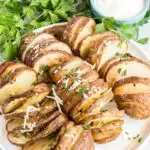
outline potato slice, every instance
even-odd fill
[[[65,31],[64,32],[62,37],[64,42],[68,44],[68,45],[72,47],[72,45],[77,35],[80,28],[83,23],[87,18],[88,17],[84,17],[80,16],[82,17],[75,17],[71,20],[67,26]]]
[[[26,54],[25,56],[24,63],[27,63],[25,64],[30,65],[31,61],[32,63],[32,60],[36,59],[34,58],[37,57],[40,52],[41,54],[41,51],[53,42],[57,42],[56,38],[52,36],[48,37],[46,37],[48,38],[43,41],[39,41],[35,46],[30,48]]]
[[[35,47],[34,50],[31,50],[31,54],[29,54],[27,61],[26,59],[26,64],[28,63],[29,66],[35,58],[36,60],[36,56],[37,57],[41,54],[46,52],[58,50],[61,51],[63,51],[71,55],[72,55],[72,53],[70,49],[66,44],[61,42],[54,39],[50,39],[52,40],[46,41],[43,43],[41,44],[45,44],[44,43],[46,44],[36,50],[35,51]]]
[[[47,138],[43,138],[38,140],[33,143],[24,145],[22,149],[23,150],[53,150],[57,143],[57,141],[55,137],[54,138],[46,137]]]
[[[20,132],[9,132],[7,136],[9,141],[11,141],[9,142],[18,146],[21,146],[25,144],[29,141],[30,141],[30,137],[28,137],[24,132],[24,134]]]
[[[106,37],[102,40],[101,41],[97,41],[91,51],[88,56],[88,61],[92,64],[94,65],[95,63],[97,71],[101,71],[99,70],[104,66],[107,61],[113,57],[114,57],[117,52],[122,53],[122,54],[127,53],[128,49],[127,43],[126,43],[119,38],[120,37]]]
[[[33,39],[30,43],[29,41],[29,43],[26,47],[24,51],[22,53],[21,58],[22,62],[25,62],[25,58],[27,53],[28,53],[28,50],[29,52],[31,48],[36,46],[40,43],[39,42],[41,43],[43,40],[43,43],[46,39],[51,38],[53,38],[53,36],[49,34],[43,33],[39,35],[34,38]]]
[[[99,114],[92,115],[87,118],[85,118],[82,122],[82,124],[89,126],[90,126],[91,130],[93,127],[93,129],[98,127],[102,127],[103,125],[112,121],[119,120],[120,120],[120,118],[124,116],[124,111],[122,110],[118,111],[120,110],[107,110],[99,112]]]
[[[122,58],[118,57],[112,57],[112,58],[108,60],[105,64],[100,70],[100,72],[99,70],[100,77],[104,78],[106,75],[106,73],[109,67],[114,63],[120,60]]]
[[[87,94],[87,92],[83,95],[84,97],[80,103],[78,104],[71,110],[70,115],[74,118],[75,118],[81,114],[79,113],[81,113],[90,107],[96,100],[100,98],[102,94],[108,90],[108,84],[106,83],[101,79],[98,79],[94,81],[88,84],[90,85],[88,86],[89,90]]]
[[[78,31],[78,33],[73,43],[73,46],[72,47],[74,51],[78,50],[80,42],[86,37],[93,34],[95,31],[95,25],[96,25],[94,20],[91,18],[86,18],[88,19],[84,20],[80,27]]]
[[[98,75],[96,71],[95,70],[91,70],[85,74],[82,77],[81,75],[81,80],[78,80],[78,78],[74,78],[75,82],[71,82],[73,83],[68,86],[68,87],[63,89],[62,91],[58,91],[58,94],[63,101],[64,108],[66,112],[67,113],[80,102],[83,98],[82,92],[80,95],[78,90],[82,90],[82,87],[88,88],[89,84],[87,83],[90,82],[95,81],[98,77]],[[86,90],[85,92],[87,92]]]
[[[75,123],[71,121],[67,121],[62,127],[59,132],[58,135],[58,141],[59,143],[62,137],[63,137],[65,133],[69,131],[71,128],[75,126]]]
[[[111,100],[112,100],[114,96],[111,89],[108,90],[102,95],[101,96],[98,100],[93,103],[88,109],[81,113],[80,114],[80,115],[75,118],[74,118],[77,123],[83,122],[82,121],[90,116],[94,115],[95,114],[99,114],[99,113],[103,108],[103,107],[109,103],[110,101]]]
[[[66,150],[73,149],[73,147],[80,137],[84,129],[83,130],[82,126],[78,125],[79,126],[75,126],[70,129],[70,130],[65,133],[56,147],[56,150]]]
[[[0,75],[0,78],[3,78],[9,74],[12,73],[17,69],[24,67],[25,67],[27,66],[21,63],[14,63],[16,62],[13,63],[6,67]]]
[[[150,76],[150,66],[141,60],[137,58],[133,57],[129,57],[131,58],[126,58],[118,61],[114,63],[111,65],[110,66],[107,71],[106,74],[105,78],[109,85],[112,86],[113,86],[116,81],[126,78],[134,76],[146,78],[149,78]],[[134,69],[135,68],[137,69]]]
[[[150,79],[148,78],[133,77],[129,77],[129,78],[122,79],[117,82],[116,83],[114,86],[114,93],[115,95],[130,94],[146,93],[150,93]]]
[[[51,112],[47,114],[44,116],[40,116],[40,115],[33,118],[29,118],[26,123],[27,123],[27,127],[25,129],[24,127],[24,121],[26,120],[22,119],[15,119],[8,121],[6,128],[8,132],[17,131],[27,132],[29,130],[28,125],[33,125],[33,131],[36,128],[40,128],[44,126],[46,124],[50,122],[56,118],[60,113],[58,110],[57,111]]]
[[[60,65],[52,67],[49,72],[50,76],[55,83],[61,82],[60,81],[64,78],[66,78],[64,77],[70,75],[72,76],[78,73],[78,74],[81,73],[81,75],[83,70],[87,70],[91,68],[91,65],[84,61],[78,57],[74,57],[68,61],[63,63]]]
[[[149,109],[150,107],[150,93],[146,94],[142,93],[138,93],[136,94],[127,94],[119,95],[115,95],[115,99],[116,103],[118,102],[119,103],[126,102],[130,102],[137,103],[135,102],[139,103],[139,106],[141,104],[147,106]]]
[[[23,68],[16,69],[14,72],[8,75],[1,79],[2,83],[1,81],[0,92],[0,104],[3,104],[7,98],[8,99],[10,96],[14,95],[18,95],[27,91],[33,88],[33,83],[36,83],[37,81],[37,77],[35,71],[33,71],[33,69],[27,67],[23,67]]]
[[[47,53],[43,54],[42,54],[35,59],[31,65],[36,71],[36,72],[40,72],[40,70],[42,66],[46,66],[46,65],[50,67],[54,65],[56,65],[62,63],[62,62],[70,59],[71,58],[71,54],[70,56],[69,54],[65,52],[59,51],[55,50],[57,51],[51,51]]]
[[[38,139],[46,137],[52,133],[55,132],[63,126],[67,120],[68,120],[64,114],[60,114],[59,116],[55,118],[52,122],[47,125],[46,128],[45,128],[39,133],[32,138],[33,142],[34,141]]]
[[[80,49],[79,47],[80,52],[80,56],[84,58],[86,58],[88,55],[91,49],[95,44],[97,41],[101,41],[103,38],[108,37],[118,37],[118,35],[116,33],[108,31],[109,32],[100,33],[89,36],[88,35],[85,39],[84,38],[80,44]]]
[[[84,130],[80,137],[73,147],[74,150],[82,150],[80,149],[85,150],[94,150],[95,149],[93,137],[91,133],[91,131],[85,130]]]
[[[34,117],[38,115],[41,116],[43,116],[50,112],[54,111],[57,107],[56,102],[53,100],[48,99],[44,99],[43,101],[42,99],[42,104],[40,104],[40,107],[36,110],[30,113],[29,115],[30,117]],[[34,101],[33,104],[30,100],[30,103],[26,103],[24,106],[24,107],[19,108],[15,111],[8,114],[5,114],[5,118],[7,119],[18,118],[24,118],[24,117],[26,113],[27,107],[32,105],[36,105],[37,103],[37,101]]]
[[[19,56],[21,57],[23,53],[23,52],[27,47],[34,39],[36,36],[36,34],[34,33],[30,33],[26,35],[23,39],[20,45],[19,52]]]
[[[13,64],[15,63],[11,62],[6,61],[6,62],[0,64],[0,76],[3,72],[9,65]]]
[[[36,140],[36,141],[30,144],[25,144],[22,149],[23,150],[53,150],[57,143],[57,137],[52,137],[51,139],[51,136],[46,137],[41,139]]]
[[[62,37],[63,33],[65,30],[68,24],[68,22],[64,22],[62,23],[58,23],[52,24],[42,28],[41,27],[39,31],[39,28],[38,31],[34,31],[39,34],[44,33],[52,34],[54,36],[59,40],[62,40]]]
[[[122,130],[123,129],[119,128],[115,130],[111,130],[106,132],[99,132],[98,128],[97,130],[95,129],[92,133],[94,140],[96,143],[103,144],[110,142],[114,140],[121,134]]]
[[[131,116],[136,119],[145,119],[149,117],[150,117],[150,110],[149,106],[143,105],[144,104],[140,104],[137,102],[117,102],[118,108],[121,109],[125,110],[125,112]]]

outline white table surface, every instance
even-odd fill
[[[150,21],[149,23],[144,25],[145,26],[140,27],[139,39],[142,38],[149,37],[150,39]],[[145,52],[149,57],[150,59],[150,42],[149,40],[149,44],[144,45],[140,45],[143,49]],[[149,144],[145,147],[141,150],[150,150],[150,141]]]
[[[140,38],[149,37],[150,39],[150,21],[149,23],[144,25],[145,26],[140,27],[139,39]],[[150,42],[149,40],[149,44],[143,45],[141,45],[141,46],[145,52],[149,57],[150,59]]]

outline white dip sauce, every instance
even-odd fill
[[[104,16],[109,17],[114,17],[115,19],[122,20],[129,19],[136,16],[137,15],[144,9],[145,1],[146,0],[95,0],[96,6],[97,8]]]

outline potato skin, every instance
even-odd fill
[[[112,129],[111,131],[103,132],[102,133],[98,131],[100,130],[96,129],[92,132],[92,134],[94,139],[96,143],[103,144],[110,142],[114,140],[119,136],[122,131],[122,129],[120,128],[114,131]]]
[[[95,149],[93,137],[90,130],[84,130],[79,139],[75,144],[73,147],[73,150],[94,150]]]

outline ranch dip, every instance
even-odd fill
[[[122,20],[128,19],[132,18],[136,16],[144,9],[145,1],[146,0],[95,0],[96,6],[97,8],[101,13],[102,14],[106,17],[114,17],[115,19]]]

